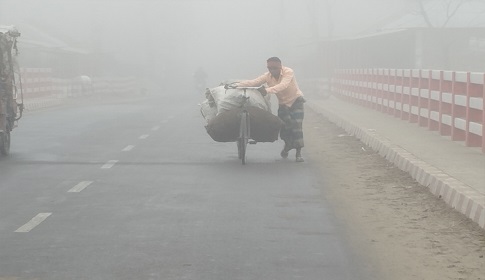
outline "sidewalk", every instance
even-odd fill
[[[332,96],[327,99],[309,93],[305,94],[307,107],[323,115],[359,139],[402,170],[409,173],[412,177],[422,185],[428,187],[433,194],[441,198],[452,207],[464,214],[485,229],[485,156],[479,148],[469,148],[458,142],[453,142],[448,138],[441,136],[436,132],[430,131],[417,125],[371,109],[345,102]]]

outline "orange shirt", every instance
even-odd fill
[[[277,97],[280,105],[285,105],[291,107],[294,102],[298,97],[303,96],[303,94],[299,88],[294,75],[294,71],[290,68],[283,66],[281,72],[279,79],[277,80],[273,77],[269,71],[260,76],[253,80],[240,81],[237,85],[241,87],[255,87],[260,86],[266,83],[268,87],[267,86],[266,90],[268,94],[275,94]]]

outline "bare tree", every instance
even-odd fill
[[[430,20],[427,12],[424,6],[424,0],[417,0],[419,5],[419,15],[420,13],[423,17],[428,27],[433,27],[433,25]]]
[[[431,2],[428,0],[417,0],[418,4],[419,14],[423,16],[423,18],[426,23],[428,27],[446,27],[451,19],[455,16],[459,9],[466,3],[476,1],[474,0],[445,0],[435,1],[436,3],[441,5],[441,9],[443,10],[444,20],[441,24],[432,22],[429,16],[429,12],[426,5],[426,2]]]

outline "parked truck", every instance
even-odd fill
[[[18,53],[17,44],[17,40],[20,34],[14,26],[0,26],[0,156],[8,155],[10,148],[10,136],[11,132],[16,126],[18,120],[22,117],[23,106],[20,71],[16,59]]]

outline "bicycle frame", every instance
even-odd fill
[[[239,158],[241,159],[243,166],[246,162],[246,150],[250,137],[250,121],[249,114],[247,110],[247,105],[249,97],[247,97],[246,90],[248,89],[243,89],[243,97],[244,101],[242,107],[243,109],[241,113],[240,130],[238,141],[238,152]]]
[[[246,163],[246,155],[247,145],[251,137],[250,132],[250,118],[249,114],[247,110],[247,106],[249,98],[247,95],[247,89],[254,89],[258,90],[261,87],[233,87],[232,89],[243,89],[243,101],[241,114],[241,118],[239,132],[239,137],[237,141],[238,157],[241,161],[244,166]]]

